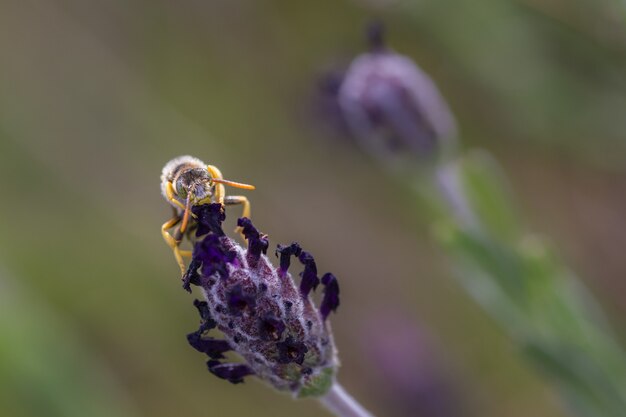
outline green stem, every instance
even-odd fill
[[[335,382],[327,394],[319,398],[319,401],[331,412],[338,417],[375,417],[368,411],[349,394],[347,392],[339,383]]]

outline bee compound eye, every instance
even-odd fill
[[[178,196],[184,198],[187,196],[187,190],[185,186],[183,185],[181,180],[179,179],[176,183],[175,191]]]

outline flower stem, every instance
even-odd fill
[[[368,411],[351,396],[346,391],[339,383],[335,382],[330,390],[324,396],[319,398],[319,401],[330,411],[337,417],[375,417]]]
[[[475,229],[479,226],[478,221],[464,190],[459,166],[454,163],[449,163],[445,165],[441,165],[436,169],[435,176],[435,180],[436,186],[445,200],[459,224],[463,226]]]

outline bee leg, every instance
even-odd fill
[[[183,210],[185,210],[185,205],[178,201],[175,197],[173,186],[171,182],[168,182],[166,186],[166,196],[169,202],[173,203],[175,205]]]
[[[215,184],[215,201],[221,204],[225,204],[225,188],[223,184]],[[221,171],[216,167],[212,165],[207,165],[207,169],[213,178],[223,179]]]
[[[251,207],[248,199],[244,196],[226,196],[224,200],[224,205],[237,205],[241,204],[243,207],[242,217],[250,218]],[[235,233],[239,233],[243,236],[241,227],[238,227],[235,229]]]
[[[180,216],[176,215],[171,219],[169,220],[161,226],[161,232],[164,239],[173,252],[176,260],[179,266],[181,271],[181,275],[184,275],[186,268],[182,257],[191,257],[191,251],[183,251],[179,249],[180,241],[176,239],[167,231],[181,221]]]

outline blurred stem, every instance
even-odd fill
[[[347,392],[339,383],[335,382],[327,394],[319,398],[319,401],[331,412],[338,417],[375,417],[368,411],[351,396]]]
[[[440,165],[436,170],[435,177],[435,184],[444,199],[448,204],[457,222],[465,227],[474,228],[478,228],[478,221],[468,200],[463,187],[462,179],[460,175],[458,166],[456,164]]]
[[[455,267],[458,277],[467,290],[516,342],[525,356],[547,375],[567,400],[573,413],[585,417],[622,417],[626,406],[626,357],[593,297],[564,264],[555,257],[540,237],[528,233],[516,214],[513,196],[509,194],[506,179],[493,159],[486,152],[470,152],[434,166],[430,176],[417,176],[413,187],[422,202],[428,205],[431,217],[437,226],[435,236],[455,262]]]

